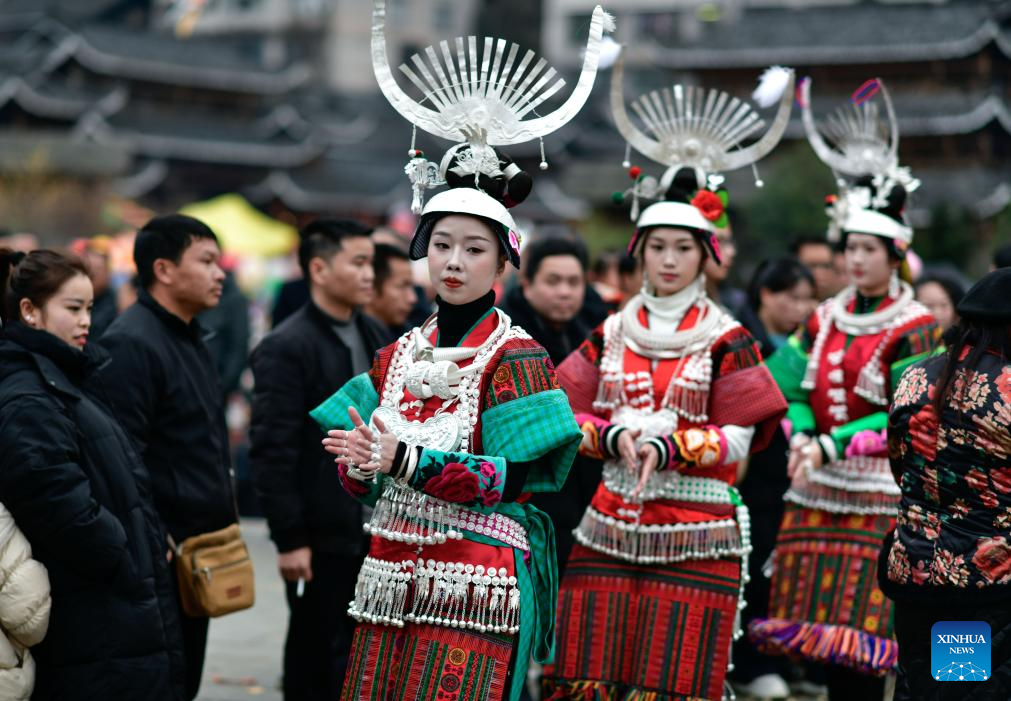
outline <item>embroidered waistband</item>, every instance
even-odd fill
[[[715,504],[734,504],[728,483],[716,479],[683,475],[675,471],[653,472],[648,479],[645,487],[638,501],[651,501],[660,499]],[[613,461],[607,461],[603,469],[603,483],[608,490],[626,500],[631,500],[631,495],[638,483],[638,476],[632,474],[622,465]]]
[[[750,518],[746,509],[738,511],[738,523],[731,519],[701,522],[667,524],[663,525],[631,523],[600,513],[591,506],[587,508],[574,536],[581,545],[615,558],[642,564],[669,563],[693,560],[746,555],[750,550]]]
[[[888,459],[859,457],[833,462],[817,470],[806,470],[800,478],[796,479],[784,496],[785,500],[810,508],[836,513],[875,514],[896,514],[901,492],[890,471]]]
[[[517,578],[509,575],[506,569],[463,563],[420,559],[416,562],[408,560],[390,562],[368,556],[365,560],[357,580],[354,599],[348,609],[349,615],[357,621],[402,627],[406,621],[500,633],[515,633],[519,630],[521,598]]]
[[[491,538],[510,546],[525,551],[530,549],[526,531],[517,521],[498,513],[483,514],[420,492],[391,480],[387,480],[369,522],[364,525],[365,532],[389,541],[426,545],[441,543],[451,540],[463,540],[465,531]]]

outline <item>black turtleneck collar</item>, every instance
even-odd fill
[[[864,314],[872,312],[878,308],[885,298],[885,296],[866,297],[858,292],[856,296],[856,299],[854,311],[858,314]]]
[[[451,347],[459,345],[463,338],[494,305],[496,297],[494,289],[485,295],[471,302],[460,305],[453,305],[437,297],[436,302],[438,306],[438,337],[437,346],[442,347]]]
[[[17,344],[34,355],[45,357],[55,364],[74,384],[80,384],[94,365],[100,360],[98,354],[77,349],[49,332],[35,329],[16,321],[3,329],[3,337]]]

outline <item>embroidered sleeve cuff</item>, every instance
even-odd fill
[[[338,477],[341,484],[347,493],[358,500],[373,507],[379,494],[379,489],[382,475],[377,475],[375,479],[365,481],[356,470],[351,470],[345,465],[338,465]]]
[[[817,439],[823,454],[823,464],[828,464],[837,461],[839,455],[838,448],[834,439],[829,434],[819,434]]]
[[[390,476],[404,484],[409,484],[415,472],[422,451],[421,447],[408,444],[400,441],[394,458]]]
[[[396,479],[402,479],[406,466],[406,460],[408,447],[406,443],[402,441],[398,441],[396,452],[394,456],[390,472],[390,476]]]
[[[726,440],[721,430],[713,425],[700,428],[694,428],[677,431],[672,436],[677,455],[672,456],[675,463],[682,463],[690,467],[703,468],[710,468],[717,467],[723,464],[727,451]]]
[[[582,438],[580,446],[580,453],[588,457],[599,459],[605,458],[604,447],[604,433],[610,425],[607,421],[593,414],[583,412],[575,414],[575,419],[582,434]]]
[[[670,465],[671,450],[666,440],[662,437],[652,437],[644,443],[652,448],[656,451],[658,458],[657,467],[657,471],[669,469]]]
[[[445,452],[426,448],[417,450],[409,450],[407,455],[418,454],[416,467],[407,467],[409,474],[405,479],[416,489],[437,498],[474,507],[495,507],[501,500],[507,474],[507,463],[505,458],[458,452]]]
[[[612,458],[616,458],[620,457],[618,447],[618,439],[621,434],[627,430],[624,426],[610,424],[602,431],[601,438],[601,452],[608,457]]]

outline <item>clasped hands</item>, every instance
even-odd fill
[[[799,432],[791,438],[787,469],[789,479],[792,481],[799,470],[804,469],[811,471],[816,470],[822,466],[824,456],[819,442],[810,436]]]
[[[641,434],[641,429],[625,429],[617,437],[617,449],[620,460],[631,474],[639,478],[637,483],[630,495],[630,499],[637,499],[642,493],[650,476],[658,469],[659,455],[656,449],[647,444],[636,447],[636,441]]]
[[[377,471],[388,475],[392,469],[399,441],[395,434],[389,432],[379,417],[374,417],[376,432],[365,424],[356,409],[349,407],[348,414],[354,427],[353,431],[331,430],[322,441],[325,450],[336,457],[334,462],[356,470],[367,480],[373,479]]]

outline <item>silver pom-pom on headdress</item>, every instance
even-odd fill
[[[898,155],[899,132],[897,119],[889,93],[883,81],[877,78],[869,80],[855,90],[848,103],[839,107],[817,124],[813,115],[810,98],[811,79],[806,77],[801,83],[799,93],[803,122],[808,141],[817,155],[833,172],[840,190],[838,195],[828,203],[829,220],[828,239],[834,242],[841,240],[842,231],[858,227],[874,234],[894,239],[908,245],[912,240],[912,231],[909,227],[878,211],[889,207],[889,198],[896,187],[901,186],[907,194],[916,190],[920,184],[906,167],[900,167]],[[872,188],[847,179],[869,178]]]
[[[623,93],[624,58],[620,55],[613,70],[610,97],[614,122],[628,145],[659,164],[667,166],[667,170],[659,180],[648,175],[638,178],[632,189],[632,219],[637,220],[639,198],[654,199],[662,196],[677,171],[687,167],[696,169],[698,181],[714,191],[722,182],[722,173],[750,166],[769,153],[780,140],[787,126],[793,99],[794,73],[792,69],[773,67],[766,70],[752,98],[762,107],[770,107],[778,102],[778,109],[770,127],[758,140],[747,146],[741,145],[764,129],[765,122],[748,102],[722,91],[678,84],[642,95],[631,103],[631,107],[645,127],[645,131],[635,126],[627,113]],[[756,185],[762,186],[756,172]]]
[[[537,115],[537,108],[561,90],[566,83],[548,63],[531,51],[522,51],[518,45],[490,37],[461,37],[429,47],[411,57],[410,63],[401,64],[399,69],[421,93],[421,100],[414,100],[397,84],[387,59],[385,32],[386,13],[384,0],[374,0],[372,51],[373,67],[381,90],[394,108],[417,128],[456,143],[440,164],[428,160],[415,147],[413,137],[406,170],[414,190],[413,211],[422,212],[425,190],[445,184],[446,169],[456,156],[457,175],[498,176],[501,165],[492,148],[541,139],[541,169],[547,168],[542,139],[570,121],[583,106],[591,91],[597,71],[604,32],[613,28],[614,20],[598,6],[592,16],[583,64],[577,84],[563,104],[549,114]]]

